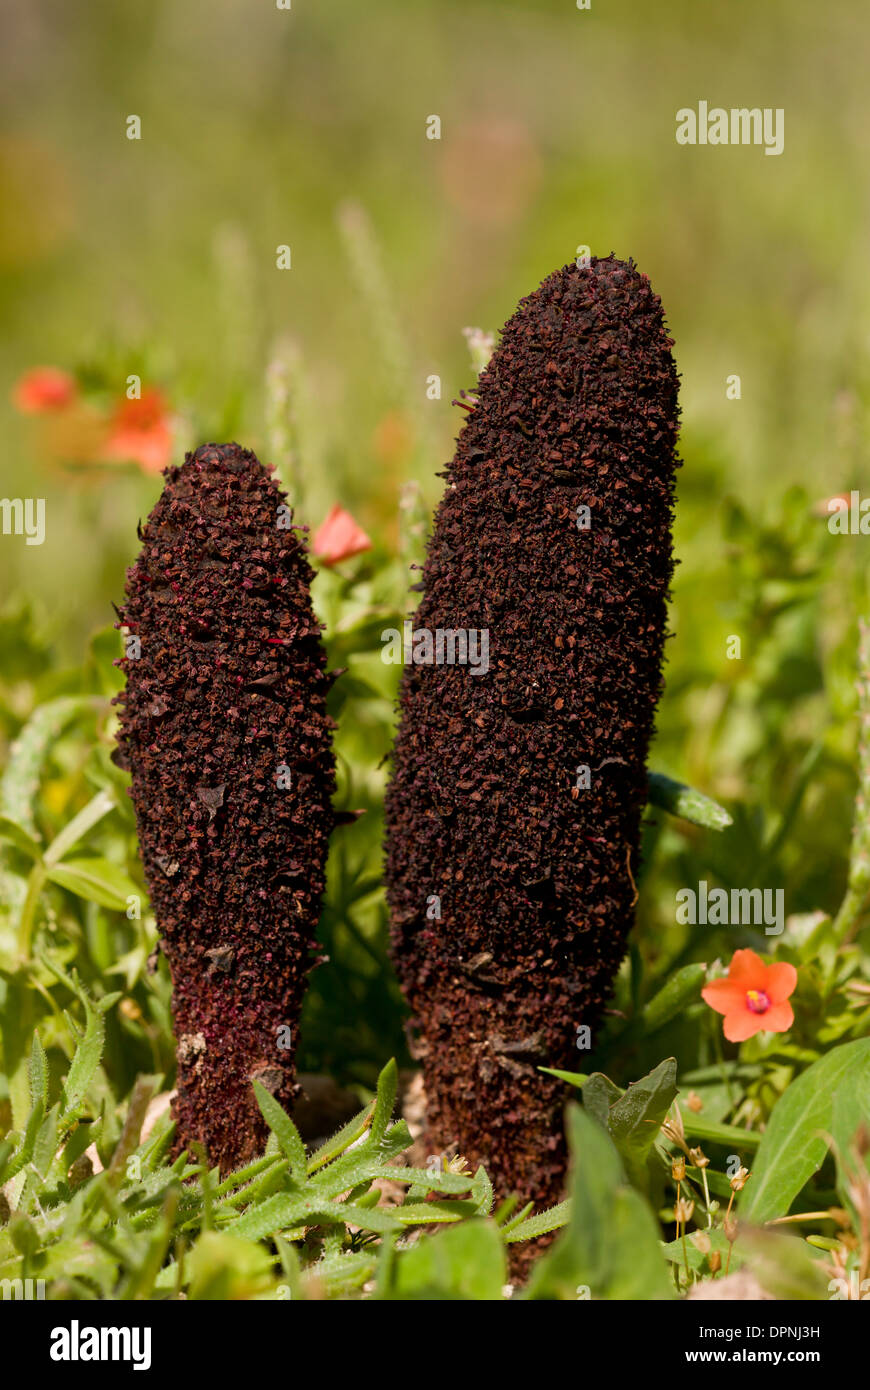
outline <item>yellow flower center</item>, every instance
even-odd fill
[[[754,1013],[762,1013],[767,1011],[770,1006],[770,999],[764,991],[756,990],[748,990],[746,996],[746,1001],[748,1009]]]

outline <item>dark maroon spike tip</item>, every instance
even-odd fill
[[[253,453],[233,444],[208,444],[167,471],[164,490],[144,529],[142,551],[129,572],[122,621],[139,643],[121,663],[126,675],[118,743],[132,774],[132,792],[146,877],[173,980],[173,1008],[178,1049],[178,1097],[174,1104],[180,1146],[199,1140],[224,1171],[261,1151],[267,1136],[250,1082],[256,1075],[285,1107],[292,1104],[297,1025],[323,891],[335,783],[325,654],[308,591],[313,572],[280,490]]]
[[[423,1037],[429,1145],[442,1151],[454,1142],[471,1163],[484,1163],[498,1188],[544,1204],[559,1200],[564,1176],[563,1085],[538,1071],[540,1066],[583,1070],[578,1028],[597,1029],[632,927],[647,752],[662,681],[678,425],[678,380],[659,300],[633,265],[610,257],[563,268],[520,304],[477,388],[478,402],[461,431],[429,547],[415,628],[488,630],[489,670],[480,675],[457,663],[411,665],[404,673],[393,775],[387,798],[387,869],[394,963]]]

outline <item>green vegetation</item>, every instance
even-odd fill
[[[0,296],[12,327],[0,350],[8,390],[34,365],[53,364],[71,376],[73,400],[35,416],[4,406],[4,494],[47,499],[45,544],[0,536],[0,1234],[0,1278],[45,1278],[47,1298],[501,1298],[517,1245],[560,1226],[515,1298],[668,1298],[739,1272],[781,1298],[824,1298],[870,1279],[870,913],[870,656],[858,626],[870,613],[866,536],[830,533],[822,499],[866,485],[870,378],[862,128],[870,18],[845,1],[755,4],[647,6],[631,0],[578,13],[570,3],[343,3],[284,12],[163,1],[144,7],[33,8],[38,31],[12,18],[15,120],[0,149],[8,195],[0,235]],[[394,1087],[412,1074],[400,992],[387,962],[381,811],[399,669],[379,660],[381,631],[400,625],[459,414],[450,401],[475,381],[462,326],[492,327],[579,244],[634,257],[664,299],[683,382],[673,602],[633,935],[603,1032],[563,1077],[573,1164],[566,1205],[547,1215],[493,1199],[485,1172],[427,1168],[414,1154]],[[297,1064],[356,1093],[362,1113],[325,1151],[307,1152],[290,1119],[260,1096],[272,1137],[264,1158],[221,1182],[198,1153],[174,1157],[166,1100],[175,1078],[167,973],[142,877],[125,774],[112,763],[121,644],[110,607],[161,485],[153,460],[206,440],[234,438],[275,463],[302,522],[315,530],[335,503],[351,510],[373,548],[320,571],[313,588],[332,667],[348,668],[331,690],[343,824],[332,837],[320,946],[303,1014]],[[731,1043],[701,993],[741,949],[797,969],[793,1026]],[[704,89],[715,99],[785,107],[785,152],[677,147],[673,111]],[[712,889],[782,889],[786,930],[679,922],[675,894],[704,882]],[[123,416],[129,377],[140,376],[146,409]],[[125,139],[128,111],[142,116],[142,141]],[[424,138],[430,110],[442,117],[441,143]],[[292,271],[276,269],[276,247],[292,245]]]

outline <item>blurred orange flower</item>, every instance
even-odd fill
[[[70,374],[58,368],[49,366],[38,366],[28,370],[17,381],[12,392],[13,405],[24,414],[37,414],[64,409],[75,400],[77,392],[76,381]]]
[[[713,981],[702,989],[701,994],[706,1003],[718,1013],[724,1015],[724,1035],[731,1042],[741,1042],[761,1031],[786,1032],[794,1022],[793,1008],[787,1001],[797,985],[797,969],[788,962],[774,962],[767,964],[750,948],[735,951],[729,967],[728,976]]]
[[[332,565],[370,549],[373,543],[348,511],[336,504],[331,509],[323,522],[316,532],[312,542],[312,551],[326,567]]]
[[[472,222],[483,228],[514,225],[533,199],[542,177],[542,159],[535,139],[525,123],[508,114],[491,114],[461,123],[445,143],[440,161],[440,176],[447,200]]]
[[[110,421],[109,434],[102,451],[103,457],[110,461],[135,461],[146,473],[159,473],[170,463],[172,450],[172,436],[166,404],[162,394],[155,389],[145,390],[140,399],[125,399],[117,407]]]
[[[408,456],[413,446],[413,431],[410,422],[402,412],[393,409],[383,416],[376,427],[373,438],[374,452],[381,463],[387,467],[395,466]]]

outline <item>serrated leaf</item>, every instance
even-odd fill
[[[275,1165],[275,1156],[263,1156],[231,1172],[219,1185],[215,1190],[215,1196],[219,1197],[240,1188],[265,1170]]]
[[[280,1231],[301,1224],[309,1224],[313,1205],[310,1199],[299,1193],[279,1193],[250,1208],[223,1228],[236,1235],[255,1240],[266,1238]]]
[[[315,1288],[317,1297],[330,1297],[361,1288],[370,1280],[375,1271],[377,1262],[374,1256],[363,1252],[344,1251],[339,1254],[320,1259],[306,1271],[304,1283],[299,1285],[298,1292],[294,1294],[292,1283],[289,1278],[291,1297],[304,1296],[301,1289],[311,1286]]]
[[[410,1203],[390,1209],[401,1224],[407,1226],[423,1224],[442,1224],[461,1220],[465,1217],[473,1217],[479,1215],[476,1202],[470,1201],[446,1200],[420,1203]]]
[[[380,1144],[392,1116],[396,1098],[398,1083],[398,1072],[395,1059],[391,1059],[383,1068],[378,1078],[375,1106],[371,1123],[371,1134],[374,1142]]]
[[[47,1105],[48,1095],[48,1065],[46,1055],[39,1038],[38,1032],[34,1030],[30,1061],[30,1082],[31,1102],[34,1107],[41,1101],[43,1106]]]
[[[427,1169],[396,1165],[372,1165],[366,1172],[371,1179],[383,1179],[402,1184],[408,1184],[410,1190],[425,1192],[437,1192],[458,1194],[472,1191],[474,1179],[470,1176],[444,1171],[434,1174]]]
[[[542,1235],[565,1226],[570,1216],[570,1201],[566,1200],[544,1211],[507,1224],[503,1229],[503,1236],[507,1244],[536,1238]]]
[[[22,1170],[32,1159],[37,1136],[44,1121],[44,1105],[39,1101],[31,1111],[23,1137],[19,1146],[12,1157],[8,1159],[0,1174],[0,1187],[4,1186]]]
[[[381,1171],[390,1158],[397,1157],[411,1145],[411,1137],[405,1122],[400,1121],[390,1127],[380,1143],[376,1145],[369,1139],[362,1145],[347,1152],[310,1178],[308,1190],[320,1197],[331,1198],[355,1187]]]
[[[102,1014],[106,1014],[118,1001],[124,997],[124,991],[115,991],[102,996],[99,1000],[93,1001],[95,1009]]]
[[[374,1109],[375,1102],[372,1102],[360,1112],[319,1148],[308,1160],[308,1173],[311,1174],[341,1154],[368,1129]]]
[[[476,1171],[470,1188],[471,1198],[475,1205],[476,1213],[481,1216],[490,1216],[494,1203],[494,1188],[485,1169],[481,1164]]]
[[[314,1215],[318,1221],[328,1223],[337,1221],[342,1223],[378,1233],[385,1233],[397,1230],[402,1223],[397,1218],[403,1208],[385,1208],[381,1207],[369,1208],[350,1203],[335,1203],[316,1208]]]
[[[33,1164],[40,1175],[46,1175],[58,1149],[58,1129],[60,1117],[60,1102],[57,1102],[46,1115],[35,1140],[33,1152]]]
[[[307,1157],[304,1144],[295,1125],[279,1103],[260,1081],[255,1079],[253,1085],[259,1108],[270,1129],[276,1138],[281,1150],[289,1161],[291,1173],[294,1179],[301,1181],[305,1177],[307,1169]]]
[[[100,1062],[105,1038],[104,1016],[98,1011],[86,990],[79,983],[77,977],[68,977],[48,956],[44,955],[40,957],[47,968],[79,998],[85,1010],[86,1024],[84,1032],[77,1044],[63,1088],[63,1107],[61,1115],[61,1125],[68,1125],[75,1117],[93,1080]]]

